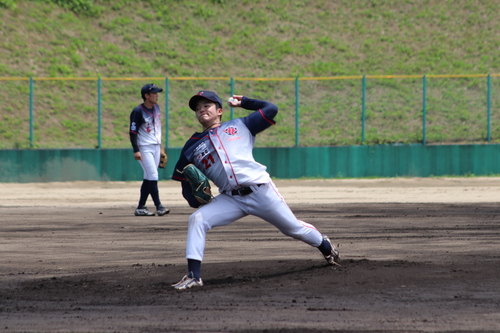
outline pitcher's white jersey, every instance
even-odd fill
[[[244,118],[239,118],[222,123],[219,127],[216,127],[202,133],[196,133],[186,142],[171,179],[182,181],[186,180],[180,172],[187,164],[192,163],[206,175],[219,189],[221,193],[227,191],[258,184],[271,182],[265,166],[255,161],[252,153],[255,141],[255,135],[276,123],[273,119],[277,112],[277,107],[273,103],[242,97],[241,107],[255,111]],[[187,201],[195,207],[199,206],[189,193],[186,189],[183,193]]]

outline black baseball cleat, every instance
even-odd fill
[[[198,279],[197,279],[188,275],[185,275],[180,281],[174,284],[171,285],[175,288],[173,289],[182,290],[188,289],[194,287],[199,287],[203,286],[202,278]]]
[[[162,205],[161,205],[157,208],[156,213],[158,216],[162,216],[167,214],[171,211],[170,210]]]
[[[137,208],[135,211],[135,216],[153,216],[156,214],[151,212],[146,208],[148,207],[143,207],[141,208]]]
[[[340,263],[340,259],[339,250],[333,245],[328,237],[329,236],[323,235],[323,240],[329,243],[331,247],[331,251],[330,254],[326,255],[324,255],[324,257],[327,261],[329,264],[334,265],[341,266]]]

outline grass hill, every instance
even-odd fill
[[[297,0],[252,1],[202,0],[143,1],[123,0],[96,1],[88,0],[0,0],[0,77],[11,80],[0,80],[0,148],[27,148],[29,139],[29,82],[11,78],[36,77],[79,78],[145,78],[141,80],[103,81],[103,147],[128,147],[127,129],[129,112],[140,101],[139,88],[151,77],[197,77],[294,78],[373,75],[476,74],[500,73],[500,21],[496,17],[500,9],[500,1],[382,0],[307,1]],[[93,147],[96,139],[96,80],[40,80],[35,82],[35,147]],[[361,81],[357,79],[302,81],[301,86],[301,145],[359,144]],[[485,137],[486,78],[448,78],[430,81],[429,142],[483,141]],[[419,142],[421,138],[422,84],[419,78],[391,80],[374,78],[368,85],[367,143]],[[294,81],[240,81],[236,84],[236,92],[273,101],[279,105],[281,110],[278,126],[260,140],[259,145],[294,145]],[[198,128],[186,104],[187,98],[199,89],[213,89],[225,97],[230,93],[227,80],[171,80],[171,146],[180,146],[189,134]],[[493,122],[493,140],[500,140],[500,123]],[[493,102],[498,103],[499,80],[495,76]],[[164,86],[165,82],[157,79],[156,84]]]

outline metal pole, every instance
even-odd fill
[[[100,76],[98,79],[98,142],[97,147],[98,149],[102,148],[102,81]]]
[[[230,79],[230,96],[232,97],[234,94],[234,79],[232,76]],[[233,120],[234,118],[234,108],[232,107],[230,107],[230,119]]]
[[[427,114],[426,105],[426,83],[427,79],[425,74],[423,77],[423,99],[422,103],[423,107],[422,112],[422,134],[423,138],[422,141],[423,145],[426,145],[426,112]]]
[[[361,143],[364,144],[365,142],[365,133],[366,113],[366,75],[363,75],[362,80],[362,119],[361,139]]]
[[[297,76],[295,79],[295,147],[299,147],[299,81]]]
[[[487,79],[487,141],[490,142],[491,140],[491,76],[492,75],[488,74]]]
[[[33,111],[34,105],[34,84],[33,77],[30,77],[29,85],[30,93],[29,111],[30,117],[30,140],[29,138],[30,144],[30,148],[33,148],[34,134],[34,109]]]
[[[167,76],[165,79],[165,125],[166,129],[165,144],[165,148],[169,148],[169,79]]]

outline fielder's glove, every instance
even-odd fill
[[[168,159],[168,155],[166,153],[164,148],[162,146],[160,152],[160,157],[159,168],[165,168]]]
[[[190,184],[192,190],[195,197],[200,203],[205,204],[209,203],[212,199],[211,189],[209,181],[207,177],[197,168],[192,164],[188,164],[181,172],[186,178]]]

